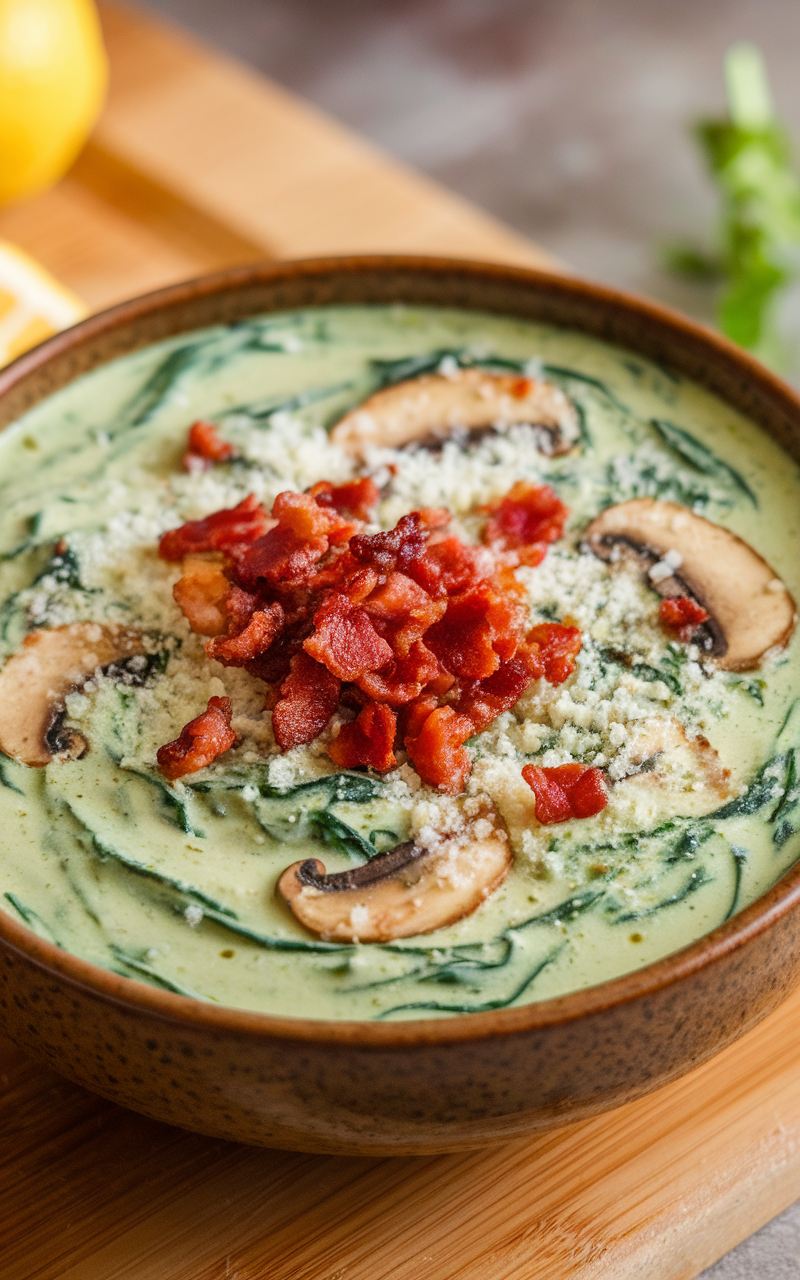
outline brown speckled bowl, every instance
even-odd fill
[[[7,1033],[25,1050],[81,1084],[142,1113],[203,1133],[255,1144],[319,1152],[371,1154],[433,1153],[475,1147],[591,1115],[651,1091],[704,1061],[766,1016],[800,978],[800,864],[757,902],[692,946],[632,974],[557,999],[485,1014],[400,1023],[330,1022],[255,1014],[190,1000],[116,975],[66,954],[0,911],[0,1008]],[[520,269],[442,260],[385,257],[326,260],[240,268],[126,303],[53,338],[0,373],[0,427],[78,375],[116,356],[183,331],[273,310],[337,303],[410,302],[480,309],[576,328],[644,355],[703,384],[752,419],[800,460],[800,400],[784,385],[730,343],[658,307],[578,281]]]

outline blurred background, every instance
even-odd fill
[[[686,240],[711,246],[719,203],[689,129],[697,117],[724,115],[723,54],[735,41],[752,40],[762,48],[778,112],[795,138],[800,138],[800,3],[796,0],[377,0],[160,0],[150,0],[150,8],[296,91],[394,154],[474,201],[544,246],[584,276],[658,298],[706,320],[713,316],[713,286],[676,278],[660,268],[660,248],[665,241]],[[794,291],[783,302],[783,331],[800,337],[800,305]]]

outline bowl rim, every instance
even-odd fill
[[[99,998],[156,1016],[164,1022],[229,1034],[248,1040],[273,1039],[377,1050],[487,1040],[516,1034],[541,1032],[591,1016],[608,1014],[638,999],[655,996],[733,955],[777,924],[800,903],[800,859],[761,896],[730,919],[688,945],[629,973],[547,1000],[485,1012],[391,1022],[313,1018],[262,1013],[184,996],[122,976],[59,948],[14,919],[5,909],[0,911],[0,939],[5,949]],[[566,274],[483,261],[415,255],[384,254],[319,257],[239,266],[182,282],[121,302],[44,341],[0,371],[0,399],[54,358],[74,352],[93,339],[170,308],[253,285],[379,272],[440,277],[456,275],[510,285],[526,285],[639,318],[684,340],[737,373],[800,424],[800,396],[746,352],[712,330],[663,305]],[[156,337],[115,352],[97,365],[162,339]],[[727,396],[714,386],[712,392],[725,401]]]

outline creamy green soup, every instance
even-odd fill
[[[635,562],[605,562],[581,546],[587,523],[611,505],[646,495],[679,504],[736,533],[762,555],[795,598],[800,592],[800,478],[796,464],[743,417],[700,388],[641,358],[576,333],[490,315],[420,307],[342,307],[270,316],[180,337],[108,363],[41,403],[0,436],[0,661],[18,652],[29,632],[79,622],[124,625],[147,636],[146,652],[123,667],[102,667],[67,696],[60,729],[81,734],[89,750],[36,768],[0,754],[0,891],[3,909],[58,946],[117,973],[198,998],[265,1012],[337,1019],[404,1018],[487,1010],[553,997],[636,969],[699,938],[763,893],[800,853],[798,668],[796,639],[747,671],[725,671],[695,647],[670,638],[659,623],[659,596]],[[467,746],[474,761],[464,796],[444,796],[424,784],[405,757],[389,774],[336,770],[325,750],[336,724],[316,741],[281,755],[274,741],[262,682],[209,659],[172,599],[180,569],[156,554],[163,531],[256,495],[268,508],[279,491],[372,474],[383,491],[376,519],[383,529],[422,505],[448,507],[464,542],[477,540],[482,506],[502,497],[519,479],[547,482],[571,509],[565,533],[538,567],[517,569],[532,622],[569,620],[582,629],[583,645],[574,675],[558,686],[539,681]],[[499,813],[515,858],[509,875],[476,911],[446,928],[381,944],[333,943],[306,931],[275,894],[276,882],[288,864],[314,856],[331,872],[353,867],[404,841],[455,830],[486,801]],[[377,388],[432,370],[467,366],[540,376],[563,390],[579,414],[580,441],[562,456],[547,456],[538,431],[527,425],[447,441],[437,450],[374,448],[362,464],[330,441],[329,427]],[[609,805],[594,817],[541,826],[521,767],[575,761],[602,769],[609,784]],[[230,696],[238,745],[208,768],[169,785],[156,766],[156,752],[215,696]],[[201,473],[182,468],[187,429],[198,418],[212,419],[236,456]],[[670,730],[648,754],[646,739],[660,723]]]

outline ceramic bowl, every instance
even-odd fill
[[[757,902],[691,946],[626,976],[560,998],[490,1013],[398,1023],[340,1022],[261,1015],[195,1001],[126,979],[58,950],[0,911],[0,1011],[9,1036],[26,1052],[91,1090],[150,1116],[199,1132],[253,1144],[317,1152],[372,1154],[435,1153],[485,1145],[592,1115],[651,1091],[700,1064],[766,1016],[800,978],[800,864]],[[695,380],[747,415],[800,460],[800,402],[790,389],[725,340],[664,309],[577,280],[502,266],[432,259],[375,257],[323,260],[239,268],[126,303],[56,336],[0,373],[0,427],[77,376],[114,357],[178,333],[275,310],[331,304],[407,302],[484,310],[577,329],[635,351]]]

